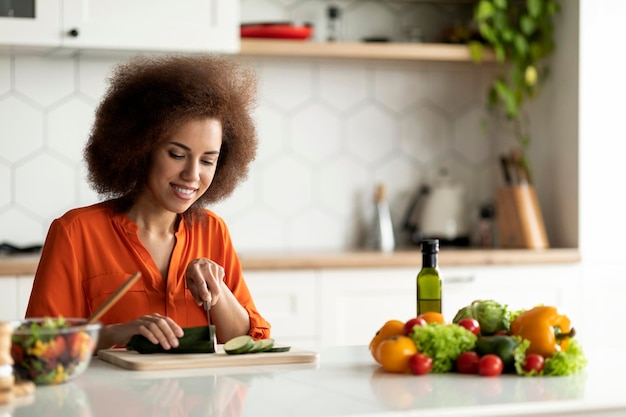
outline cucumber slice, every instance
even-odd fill
[[[274,339],[270,338],[266,339],[264,339],[260,340],[260,341],[262,345],[259,351],[260,352],[265,352],[273,348],[274,343]]]
[[[268,350],[267,352],[287,352],[289,351],[291,347],[289,346],[275,346]]]
[[[254,346],[247,352],[245,353],[253,353],[261,351],[261,350],[264,346],[264,344],[262,340],[257,340],[254,342]]]
[[[229,340],[224,345],[224,351],[228,354],[241,354],[249,352],[253,348],[255,344],[254,340],[251,336],[247,335],[242,335]]]

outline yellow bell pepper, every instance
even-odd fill
[[[548,306],[537,306],[518,315],[511,324],[511,334],[520,337],[529,341],[530,345],[527,350],[527,353],[534,353],[542,355],[544,357],[550,357],[556,352],[565,351],[570,338],[574,336],[575,332],[571,325],[570,319],[566,316],[558,313],[556,307]]]

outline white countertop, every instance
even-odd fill
[[[86,417],[166,416],[173,417],[235,417],[268,416],[275,417],[368,416],[472,417],[515,416],[626,416],[626,395],[620,381],[626,370],[625,351],[597,351],[585,352],[590,363],[583,373],[569,377],[521,377],[506,375],[491,378],[453,374],[434,374],[422,376],[383,373],[374,362],[365,346],[327,348],[321,350],[319,363],[315,364],[238,367],[165,371],[128,371],[95,358],[86,373],[71,382],[62,385],[37,387],[33,400],[0,407],[0,416],[39,417],[43,416]]]

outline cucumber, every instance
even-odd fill
[[[215,325],[203,326],[184,328],[184,335],[179,340],[179,346],[166,350],[159,344],[154,344],[143,335],[134,335],[126,345],[126,349],[136,351],[141,354],[162,353],[215,353],[216,349],[216,343]]]
[[[274,343],[274,339],[270,338],[266,339],[264,339],[260,340],[261,346],[259,352],[266,352],[273,348]]]
[[[290,346],[277,346],[273,347],[267,351],[268,353],[271,352],[287,352],[290,350]]]
[[[247,352],[245,353],[254,353],[258,352],[262,350],[264,346],[264,344],[262,340],[257,340],[254,342],[254,346]]]
[[[290,346],[275,346],[275,340],[271,338],[256,340],[256,341],[247,335],[243,335],[234,338],[228,341],[224,346],[224,351],[228,354],[242,354],[268,352],[287,352],[290,350]]]
[[[229,340],[224,345],[224,351],[228,354],[241,354],[249,352],[255,345],[255,341],[251,336],[247,335],[242,335]]]

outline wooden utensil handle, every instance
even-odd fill
[[[89,318],[87,322],[88,324],[96,322],[99,318],[115,304],[130,288],[141,276],[141,274],[139,271],[134,274],[102,303],[92,314]]]

